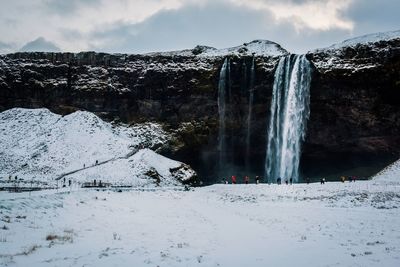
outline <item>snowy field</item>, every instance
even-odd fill
[[[217,185],[183,191],[178,188],[135,190],[121,192],[86,190],[75,188],[61,192],[49,190],[29,193],[0,193],[0,266],[230,266],[400,266],[400,183],[389,183],[379,180],[373,181],[358,181],[354,183],[343,183],[280,185]]]

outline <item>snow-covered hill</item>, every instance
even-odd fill
[[[377,182],[383,182],[389,184],[400,184],[400,160],[398,160],[385,168],[377,174],[371,178],[373,179],[373,180]]]
[[[43,181],[52,181],[63,178],[65,174],[72,172],[67,178],[73,178],[80,182],[96,179],[118,184],[137,185],[142,185],[144,179],[155,176],[154,169],[158,173],[160,181],[153,179],[147,180],[153,183],[158,182],[162,184],[175,181],[178,176],[180,180],[189,179],[194,173],[188,166],[165,158],[147,149],[142,150],[135,154],[140,148],[149,147],[161,147],[167,143],[169,137],[158,124],[150,123],[141,124],[130,127],[105,122],[92,113],[80,111],[64,116],[55,114],[46,109],[26,109],[16,108],[0,113],[0,176],[3,181],[8,179],[10,175],[26,180]],[[169,172],[169,168],[178,168],[181,167],[189,172],[180,175]],[[145,174],[152,170],[152,176]]]

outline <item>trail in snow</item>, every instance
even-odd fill
[[[127,159],[139,151],[140,150],[136,149],[130,152],[126,155],[122,157],[114,158],[103,161],[96,164],[91,165],[86,167],[71,171],[72,172],[65,173],[55,178],[55,180],[59,180],[72,174],[74,174],[78,172],[99,166],[107,163],[121,159]]]

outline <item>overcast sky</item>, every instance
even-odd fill
[[[265,39],[277,42],[291,52],[302,53],[314,48],[325,47],[348,38],[374,32],[400,30],[400,0],[394,0],[0,0],[0,53],[5,53],[22,50],[77,51],[92,50],[108,52],[119,52],[136,53],[185,49],[200,44],[221,48],[235,46],[256,39]]]

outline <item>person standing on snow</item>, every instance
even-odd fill
[[[245,176],[244,179],[245,184],[248,184],[249,182],[249,177],[247,176]]]
[[[259,184],[259,180],[260,182],[259,176],[256,176],[255,180],[256,184]]]
[[[236,184],[236,176],[233,175],[231,178],[232,182],[232,184]]]

